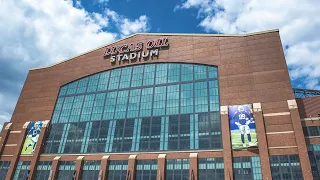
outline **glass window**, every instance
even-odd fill
[[[144,117],[151,116],[152,105],[153,93],[153,88],[144,88],[146,89],[142,89],[141,99],[140,108],[140,117]]]
[[[16,167],[16,169],[14,175],[13,180],[24,180],[28,178],[30,171],[30,163],[32,162],[28,161],[19,161]]]
[[[169,115],[175,114],[179,114],[179,85],[172,85],[167,87],[167,93],[166,114]]]
[[[99,179],[99,174],[101,161],[93,160],[89,161],[91,160],[85,160],[83,165],[83,169],[81,179],[84,180],[92,180]]]
[[[312,174],[315,180],[316,179],[320,179],[320,144],[310,144],[309,146],[308,144],[308,149],[309,159],[311,164]]]
[[[225,179],[224,176],[224,165],[223,158],[199,158],[198,161],[198,174],[199,180],[220,179]]]
[[[144,65],[143,83],[143,86],[153,85],[154,83],[155,68],[155,64],[147,64],[149,65]]]
[[[45,153],[95,153],[118,152],[183,150],[194,149],[222,149],[220,113],[219,87],[217,67],[204,65],[180,63],[161,63],[151,64],[146,64],[123,67],[94,74],[62,86],[54,110],[49,131],[45,145]],[[317,130],[312,130],[311,134],[317,134]]]
[[[181,114],[188,113],[193,113],[194,111],[194,102],[193,100],[194,98],[193,83],[189,83],[187,84],[181,84],[181,88],[180,95],[181,99],[180,102],[180,112]]]
[[[181,64],[181,81],[192,81],[193,79],[193,75],[194,75],[193,71],[193,67],[195,67],[191,64]]]
[[[161,86],[159,87],[155,87],[154,99],[153,112],[153,116],[158,116],[165,115],[166,101],[166,94],[167,96],[166,88],[165,86]]]
[[[137,160],[136,163],[136,180],[156,180],[157,178],[157,160]]]
[[[305,136],[320,136],[320,126],[306,126],[308,127],[304,127],[304,130],[303,128]]]
[[[100,73],[98,86],[97,91],[102,91],[107,90],[108,83],[109,81],[110,71],[105,71],[107,72]]]
[[[125,67],[127,68],[122,68],[121,74],[121,78],[119,87],[120,89],[125,88],[131,87],[130,86],[131,79],[132,73],[132,67]]]
[[[59,167],[57,180],[68,180],[73,179],[73,176],[74,178],[76,172],[75,171],[75,161],[61,161]]]
[[[119,91],[118,93],[117,100],[117,104],[116,106],[114,118],[116,119],[120,119],[125,118],[127,110],[128,96],[129,91],[125,90],[127,91]]]
[[[142,86],[143,75],[144,71],[144,66],[134,66],[133,69],[132,77],[131,82],[132,80],[131,85],[131,87],[138,87]]]
[[[155,84],[164,84],[166,83],[168,70],[168,68],[167,70],[168,66],[169,65],[165,64],[159,63],[161,64],[157,64],[156,67],[156,75]]]
[[[119,87],[119,83],[121,75],[121,69],[115,69],[111,71],[110,79],[109,81],[108,90],[118,89]]]
[[[90,75],[88,83],[87,92],[93,92],[97,91],[98,84],[99,80],[99,74],[96,74],[91,76]]]
[[[177,64],[171,63],[169,64],[168,65],[168,77],[167,82],[170,83],[179,82],[180,80],[180,64]]]
[[[188,180],[189,178],[189,159],[167,159],[166,162],[166,180]]]
[[[10,164],[10,161],[0,161],[0,180],[5,180]]]
[[[277,180],[285,180],[289,179],[298,180],[303,180],[302,172],[300,164],[299,156],[297,155],[280,155],[276,156],[270,156],[271,171],[272,175],[272,179]]]
[[[130,90],[129,100],[128,104],[127,117],[128,118],[138,117],[139,115],[140,100],[141,96],[141,89],[133,89],[135,90]]]
[[[48,179],[49,177],[50,172],[52,164],[52,162],[50,161],[39,161],[36,169],[35,179],[38,180]]]
[[[261,168],[260,157],[258,156],[254,156],[252,157],[234,157],[233,160],[233,167],[234,179],[237,180],[262,180],[262,172]]]
[[[207,77],[207,66],[197,65],[199,66],[194,66],[194,79],[197,80],[202,79],[206,79]]]
[[[128,161],[126,160],[111,160],[109,161],[108,172],[108,180],[126,180],[128,167]]]

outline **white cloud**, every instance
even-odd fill
[[[92,49],[112,41],[122,36],[116,32],[109,32],[103,31],[115,22],[105,13],[100,13],[96,12],[90,13],[84,9],[79,0],[72,2],[72,0],[10,0],[10,1],[0,1],[0,85],[0,125],[9,120],[19,94],[21,90],[21,86],[24,82],[28,69],[52,64],[65,59]],[[134,33],[141,30],[146,30],[148,27],[130,27],[119,27],[122,34]],[[128,21],[129,22],[141,22],[141,17],[136,20]],[[130,30],[125,31],[126,28]]]
[[[149,20],[147,16],[143,15],[141,15],[138,19],[132,20],[120,15],[114,11],[107,9],[106,12],[107,16],[111,18],[116,24],[120,31],[123,37],[137,32],[145,32],[149,30],[150,28],[150,26],[148,20]]]
[[[199,25],[209,32],[214,30],[215,31],[226,33],[238,33],[253,32],[274,29],[280,29],[280,33],[282,41],[284,47],[289,46],[285,51],[287,63],[290,69],[291,78],[294,80],[301,77],[305,78],[303,87],[319,89],[320,67],[320,36],[318,32],[320,25],[320,1],[316,0],[306,0],[302,3],[298,0],[271,0],[267,1],[261,0],[186,0],[174,10],[195,8],[199,11],[201,21]]]

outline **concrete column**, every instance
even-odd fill
[[[313,179],[309,158],[305,158],[308,153],[302,127],[299,113],[296,101],[295,99],[291,100],[288,100],[288,105],[292,122],[293,127],[295,135],[297,147],[299,155],[300,161],[301,166],[304,179]]]
[[[189,168],[190,174],[190,180],[198,180],[198,153],[190,153],[189,157],[190,161],[190,170]]]
[[[138,155],[130,155],[128,161],[128,167],[127,176],[127,180],[135,180],[135,176],[136,164],[136,156]]]
[[[100,170],[99,175],[99,180],[106,180],[108,176],[108,163],[109,165],[108,161],[110,156],[108,155],[104,156],[103,156],[101,160]]]
[[[17,164],[17,163],[19,159],[21,150],[23,146],[27,131],[28,127],[30,123],[31,122],[27,122],[23,125],[19,139],[17,139],[17,144],[16,149],[13,155],[8,172],[7,173],[6,180],[11,180],[13,178]]]
[[[166,154],[159,154],[158,157],[158,175],[157,180],[163,180],[165,179],[166,163]]]
[[[230,135],[230,130],[228,112],[228,106],[221,106],[220,110],[221,116],[222,135],[223,149],[224,167],[224,175],[226,180],[233,180],[233,175],[232,156],[232,149]]]
[[[51,169],[48,180],[53,180],[57,179],[58,176],[59,166],[61,156],[58,156],[53,159],[53,160]]]
[[[75,178],[76,180],[80,180],[81,179],[82,171],[83,162],[84,156],[78,156],[77,160],[76,158],[75,169],[75,173],[76,171]]]
[[[267,140],[266,136],[265,125],[262,112],[261,103],[253,103],[254,118],[255,118],[256,129],[258,144],[262,171],[263,179],[268,180],[272,180],[272,178],[270,166],[269,154]]]
[[[0,158],[2,154],[5,147],[6,141],[7,143],[8,136],[9,136],[12,125],[12,123],[7,123],[7,124],[3,126],[5,127],[2,131],[2,136],[0,140]]]
[[[37,164],[41,153],[44,146],[45,137],[48,125],[50,121],[48,120],[46,121],[44,121],[40,134],[38,140],[33,156],[31,162],[30,167],[30,171],[29,178],[27,179],[32,180],[34,178],[36,171]]]

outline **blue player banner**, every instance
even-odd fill
[[[32,155],[34,153],[36,145],[38,141],[38,140],[41,130],[43,123],[43,121],[38,121],[36,122],[31,122],[29,125],[28,130],[27,128],[27,133],[24,144],[21,154],[28,155]]]
[[[255,121],[253,113],[253,108],[252,104],[244,104],[242,105],[237,105],[229,106],[229,115],[231,139],[232,145],[232,149],[243,149],[249,147],[253,147],[257,146],[257,142],[256,129]]]

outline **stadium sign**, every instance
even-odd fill
[[[159,38],[161,39],[154,40],[150,40],[145,44],[142,42],[135,43],[129,44],[125,44],[120,46],[108,47],[105,50],[104,57],[106,58],[110,57],[110,59],[111,63],[123,61],[140,60],[141,58],[145,59],[147,58],[151,58],[155,56],[159,56],[159,50],[163,47],[168,47],[169,45],[168,38]],[[146,46],[146,48],[143,47]]]

